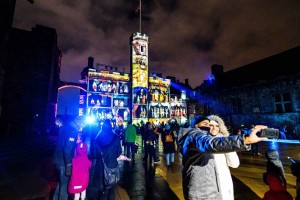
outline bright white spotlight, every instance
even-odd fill
[[[86,122],[87,124],[91,124],[95,122],[95,117],[93,116],[87,116],[86,118]]]

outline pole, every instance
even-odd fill
[[[141,4],[141,0],[140,0],[139,5],[139,31],[141,34],[141,23],[142,9],[141,11],[142,7]]]

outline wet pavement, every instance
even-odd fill
[[[2,142],[0,148],[1,149],[0,156],[0,199],[11,200],[46,200],[51,199],[51,191],[55,186],[55,180],[51,180],[51,167],[50,162],[53,148],[56,140],[52,138],[39,138],[35,142],[29,141],[22,141],[18,144]],[[183,199],[181,180],[181,158],[180,154],[176,154],[174,167],[167,169],[163,158],[162,147],[160,146],[159,153],[160,163],[146,166],[142,164],[142,153],[140,148],[136,157],[135,163],[131,162],[120,161],[119,165],[121,172],[121,179],[116,190],[116,200],[125,200],[132,199],[136,200],[149,199],[166,199],[170,200]],[[257,200],[262,199],[264,192],[268,190],[268,186],[264,185],[262,178],[262,174],[265,170],[265,160],[264,156],[254,157],[247,152],[243,152],[238,154],[241,160],[241,164],[239,168],[232,170],[235,194],[235,199],[240,200]],[[285,157],[288,154],[296,159],[299,159],[299,144],[284,144],[276,143],[283,152]],[[292,176],[288,168],[289,164],[287,159],[283,158],[283,163],[285,167],[288,183],[288,189],[295,198],[295,177]],[[269,142],[261,142],[260,147],[262,152],[273,144]]]

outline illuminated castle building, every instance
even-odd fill
[[[159,123],[166,122],[172,118],[180,122],[182,117],[186,118],[187,111],[185,101],[182,100],[181,96],[176,96],[171,97],[170,90],[171,80],[156,76],[149,76],[148,65],[148,35],[137,32],[133,34],[130,39],[131,56],[130,63],[130,73],[118,72],[117,67],[97,64],[96,68],[90,63],[93,58],[89,57],[89,67],[84,69],[82,73],[87,74],[87,77],[81,77],[86,80],[87,88],[86,94],[80,94],[80,101],[79,115],[91,116],[100,122],[106,119],[110,119],[114,123],[119,125],[128,123],[130,120],[135,124],[143,122]],[[101,66],[106,69],[100,69]]]

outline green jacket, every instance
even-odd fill
[[[132,124],[128,124],[128,125],[125,131],[125,142],[135,142],[137,133],[136,134],[136,129]]]

